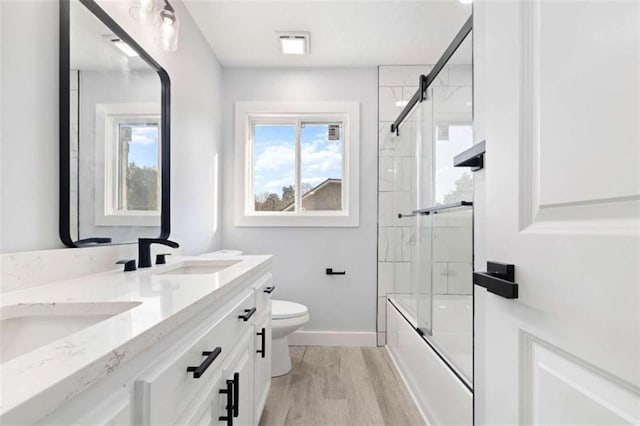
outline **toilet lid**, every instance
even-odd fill
[[[272,300],[272,319],[282,319],[293,318],[305,315],[308,311],[307,307],[303,305],[294,302],[279,300]]]

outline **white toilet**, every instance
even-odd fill
[[[291,360],[288,348],[287,337],[302,326],[309,321],[309,316],[307,306],[293,302],[278,300],[272,300],[272,377],[276,377],[288,373],[291,369]]]

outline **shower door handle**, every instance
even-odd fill
[[[398,213],[397,217],[400,219],[410,217],[414,217],[417,215],[414,213],[406,214]]]
[[[487,272],[473,272],[473,283],[484,288],[488,291],[492,293],[508,299],[518,299],[518,285],[515,281],[515,266],[512,264],[506,264],[495,262],[487,262]]]

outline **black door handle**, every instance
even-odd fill
[[[275,286],[268,286],[270,287],[266,287],[263,291],[265,292],[263,293],[267,293],[271,294],[275,289]]]
[[[218,392],[221,394],[226,394],[227,398],[226,411],[226,416],[219,416],[219,421],[226,421],[228,426],[233,426],[233,419],[234,415],[233,410],[233,394],[234,380],[226,380],[226,389],[222,389]]]
[[[332,268],[326,268],[326,275],[346,275],[346,271],[336,272],[334,272]]]
[[[515,266],[511,264],[504,264],[496,262],[487,262],[487,272],[473,272],[473,280],[474,284],[483,287],[488,291],[492,293],[508,299],[518,299],[518,285],[515,281]]]
[[[221,347],[217,347],[211,352],[207,352],[209,351],[202,352],[202,355],[207,357],[198,367],[190,366],[187,368],[187,372],[193,372],[193,378],[197,379],[201,377],[209,367],[221,353]]]
[[[266,358],[266,329],[263,327],[260,332],[257,333],[257,335],[261,336],[261,349],[259,349],[255,352],[260,353],[262,358]]]
[[[247,322],[256,311],[256,309],[255,307],[250,309],[245,309],[245,313],[243,315],[239,315],[238,317],[239,319],[243,319],[243,321]]]
[[[239,415],[239,384],[240,376],[239,372],[235,372],[234,374],[233,385],[234,405],[233,403],[233,417],[238,417]]]

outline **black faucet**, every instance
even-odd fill
[[[151,258],[151,250],[150,248],[151,244],[160,244],[174,248],[178,248],[179,244],[175,242],[166,239],[158,238],[139,238],[138,243],[138,255],[139,253],[138,266],[139,268],[152,267]]]

